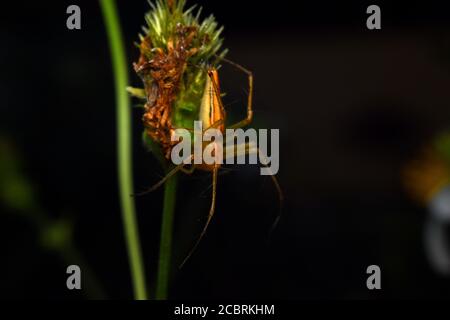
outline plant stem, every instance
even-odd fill
[[[171,257],[173,225],[175,204],[176,202],[177,175],[175,174],[165,183],[162,221],[160,247],[159,260],[156,290],[156,300],[164,300],[168,298],[168,288],[170,272],[170,263]]]
[[[127,64],[118,14],[114,0],[100,0],[101,7],[107,32],[112,60],[115,83],[116,99],[117,135],[117,142],[118,148],[117,153],[120,201],[127,248],[135,299],[140,300],[147,300],[146,284],[137,224],[135,210],[135,206],[131,196],[133,192],[131,141],[131,111],[129,97],[125,89],[128,84]]]

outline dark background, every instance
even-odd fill
[[[210,176],[203,174],[182,178],[179,188],[176,217],[171,298],[270,298],[293,299],[352,298],[449,298],[450,280],[434,272],[427,262],[423,245],[423,225],[428,211],[410,199],[403,189],[400,172],[405,163],[425,144],[450,124],[450,13],[441,1],[396,2],[280,1],[187,1],[202,4],[205,13],[214,13],[218,21],[225,26],[225,46],[230,49],[229,58],[253,70],[255,75],[255,127],[279,128],[281,133],[281,159],[279,175],[286,199],[280,225],[269,240],[268,231],[277,211],[277,196],[269,179],[260,176],[256,166],[236,167],[219,176],[217,213],[197,251],[182,270],[176,270],[201,230],[210,200]],[[65,285],[67,264],[79,264],[83,271],[87,264],[108,298],[131,299],[132,293],[117,194],[114,90],[109,52],[101,13],[97,1],[5,2],[0,9],[0,136],[5,152],[13,152],[39,206],[39,212],[52,220],[71,218],[75,245],[84,257],[64,256],[44,246],[35,220],[6,204],[0,204],[1,298],[85,299],[99,296],[88,291],[69,292]],[[162,191],[137,199],[137,210],[149,287],[153,288],[158,252]],[[141,190],[155,183],[163,173],[157,162],[141,145],[141,110],[134,109],[134,168],[136,189]],[[149,5],[143,1],[118,1],[127,49],[132,85],[140,85],[130,66],[139,54],[134,45]],[[225,66],[221,73],[222,89],[228,93],[225,101],[229,115],[236,120],[244,115],[246,77]],[[372,264],[380,265],[382,272],[382,291],[374,292],[366,289],[366,267]],[[371,4],[379,4],[382,11],[382,31],[369,31],[366,27],[366,7]],[[66,7],[71,4],[80,5],[82,13],[82,31],[69,31],[66,27]]]

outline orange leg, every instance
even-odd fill
[[[254,88],[253,81],[254,81],[253,74],[251,71],[236,63],[225,58],[224,58],[217,56],[219,59],[227,63],[241,71],[245,73],[248,77],[248,83],[249,89],[247,105],[247,114],[246,118],[228,127],[228,128],[233,129],[241,128],[246,126],[252,122],[253,116],[253,86]]]
[[[194,252],[202,239],[210,223],[215,211],[216,202],[217,182],[217,178],[219,166],[215,166],[213,170],[212,177],[212,197],[210,209],[206,223],[200,235],[195,244],[188,254],[179,267],[180,269],[185,264]]]

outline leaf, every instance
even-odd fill
[[[126,89],[129,94],[134,97],[145,100],[147,99],[145,91],[143,88],[141,88],[127,87]]]

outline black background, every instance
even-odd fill
[[[449,10],[442,2],[376,2],[382,9],[382,30],[370,31],[366,28],[366,8],[371,2],[303,1],[197,1],[225,27],[225,46],[230,49],[229,58],[253,70],[255,75],[255,127],[279,128],[281,133],[280,178],[286,201],[280,225],[269,242],[267,234],[277,210],[277,197],[269,179],[260,176],[256,166],[236,167],[220,176],[216,216],[196,253],[182,270],[176,270],[199,232],[208,209],[210,177],[204,174],[182,178],[179,188],[174,245],[174,271],[170,298],[261,298],[294,299],[353,298],[411,298],[450,297],[449,280],[433,272],[426,259],[422,241],[424,220],[429,213],[406,196],[401,183],[400,170],[422,145],[448,126],[450,113],[450,45]],[[114,87],[107,41],[98,2],[86,1],[3,2],[0,11],[0,111],[0,134],[20,155],[24,173],[33,183],[41,207],[54,219],[68,215],[74,218],[74,239],[110,299],[131,299],[132,293],[117,194]],[[67,264],[60,256],[39,246],[35,225],[1,204],[0,240],[2,277],[0,295],[5,298],[34,298],[81,299],[89,298],[86,292],[69,292],[65,286]],[[149,288],[153,288],[157,263],[162,190],[136,200]],[[140,84],[131,67],[138,54],[133,44],[144,23],[144,13],[150,8],[145,1],[118,1],[127,49],[132,85]],[[141,110],[133,111],[135,189],[141,190],[155,183],[162,173],[155,160],[141,145]],[[224,66],[222,74],[222,88],[228,93],[225,102],[232,118],[242,117],[245,103],[245,77]],[[380,265],[382,272],[382,291],[373,292],[366,289],[366,267],[372,264]],[[71,4],[80,5],[82,13],[82,30],[72,32],[66,28],[66,7]]]

